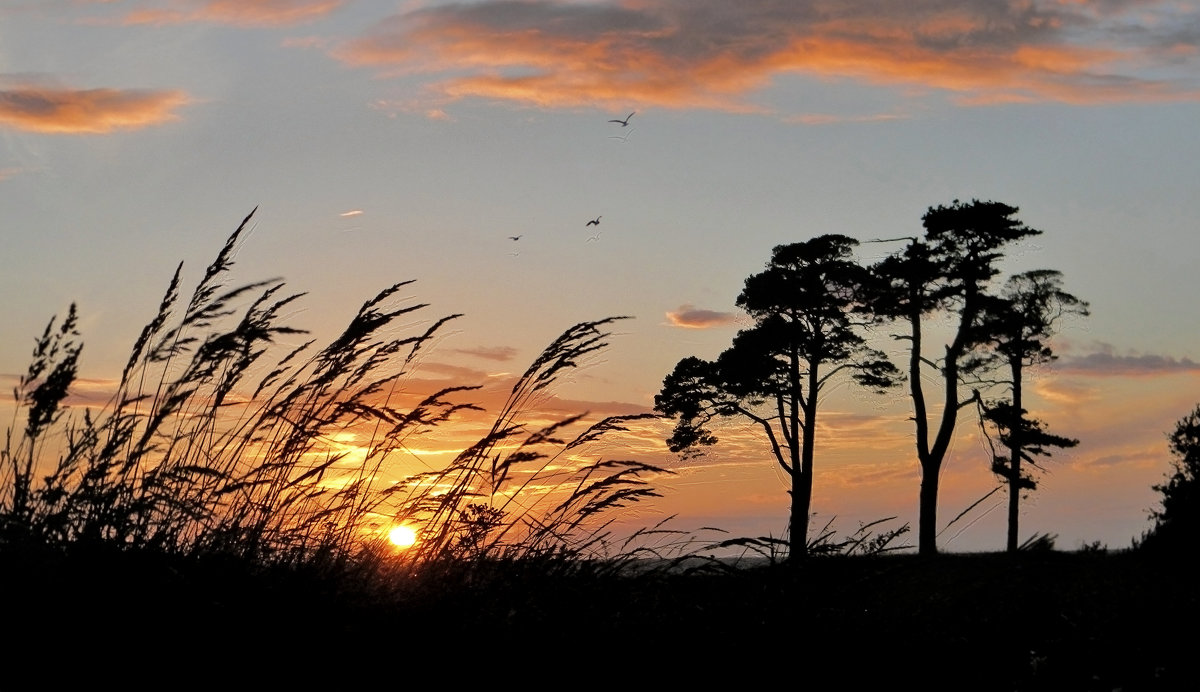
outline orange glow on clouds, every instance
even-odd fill
[[[702,329],[730,325],[735,323],[737,317],[736,313],[722,312],[696,308],[692,305],[686,304],[673,311],[667,311],[666,316],[669,324],[678,327],[697,329]]]
[[[745,98],[786,73],[829,79],[851,79],[879,85],[932,88],[952,92],[960,103],[1039,101],[1082,103],[1200,99],[1200,92],[1184,77],[1174,82],[1140,77],[1136,68],[1167,65],[1182,54],[1177,36],[1148,34],[1142,44],[1130,43],[1120,25],[1125,8],[1113,5],[1108,13],[1087,5],[975,1],[952,4],[930,0],[889,4],[850,2],[738,3],[736,7],[682,0],[648,0],[636,3],[573,3],[537,0],[448,5],[416,9],[385,19],[367,33],[336,48],[333,55],[350,64],[376,68],[384,74],[444,73],[433,87],[435,103],[475,97],[551,107],[653,105],[682,108],[701,107],[740,111],[760,110]],[[1147,2],[1163,13],[1188,12],[1163,3]],[[1159,17],[1143,20],[1148,29],[1165,22]]]
[[[71,89],[19,86],[14,88],[0,89],[0,125],[31,132],[59,134],[101,134],[119,130],[138,129],[177,119],[174,111],[189,102],[187,97],[182,91],[99,89]]]
[[[130,25],[145,24],[173,24],[189,22],[209,22],[241,26],[273,26],[294,24],[312,20],[325,15],[344,4],[343,0],[176,0],[168,3],[150,3],[155,4],[167,4],[168,8],[150,7],[131,11],[123,18],[123,23]]]

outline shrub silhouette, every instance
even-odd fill
[[[1175,428],[1168,436],[1170,450],[1173,456],[1173,471],[1162,484],[1153,486],[1162,496],[1160,509],[1150,512],[1155,524],[1143,538],[1141,545],[1146,548],[1177,550],[1194,548],[1200,544],[1200,404],[1187,415],[1178,421]]]

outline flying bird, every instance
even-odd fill
[[[629,121],[637,111],[630,113],[624,120],[614,119],[608,121],[608,122],[621,124],[622,128],[628,126]]]
[[[600,237],[601,233],[597,232],[596,234],[587,238],[585,242],[591,242],[598,241]]]
[[[622,142],[627,142],[628,138],[637,128],[630,128],[624,136],[610,135],[608,138],[620,140]]]
[[[522,235],[512,236],[508,236],[509,239],[513,241],[518,241],[523,237],[523,233]]]
[[[589,221],[585,224],[585,228],[586,226],[599,225],[601,216],[598,216],[594,219]]]

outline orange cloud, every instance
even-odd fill
[[[721,312],[704,309],[698,309],[689,304],[684,304],[674,311],[668,311],[666,315],[668,322],[671,326],[696,329],[703,329],[730,325],[734,323],[737,317],[735,313]]]
[[[1033,382],[1034,391],[1040,397],[1053,404],[1068,407],[1072,407],[1097,401],[1102,398],[1102,391],[1096,386],[1072,379],[1051,378],[1049,379],[1038,379]]]
[[[31,132],[58,134],[101,134],[117,130],[138,129],[177,119],[174,110],[188,103],[186,93],[179,91],[151,90],[87,89],[83,90],[29,86],[19,86],[14,88],[0,89],[0,125]]]
[[[484,3],[455,3],[411,10],[383,20],[365,34],[334,49],[334,56],[349,64],[374,68],[385,74],[438,73],[432,98],[436,102],[474,97],[551,107],[652,105],[765,111],[746,99],[787,73],[826,79],[850,79],[883,86],[931,88],[950,92],[959,103],[1050,101],[1073,103],[1200,99],[1192,78],[1200,37],[1168,28],[1197,13],[1164,0],[1070,4],[1031,0],[1022,2],[916,0],[904,3],[816,1],[727,3],[686,0],[580,3],[552,0],[502,0]]]
[[[167,3],[168,8],[152,7],[133,10],[124,17],[123,23],[131,25],[142,24],[174,24],[190,22],[208,22],[241,26],[274,26],[295,24],[313,20],[328,14],[342,5],[345,0],[177,0]],[[164,3],[149,3],[156,6]]]
[[[116,380],[92,378],[77,378],[70,386],[68,395],[62,402],[63,407],[73,407],[97,409],[109,404],[116,393],[119,384]],[[21,375],[6,373],[0,373],[0,386],[9,392],[14,391],[20,380]],[[0,407],[0,415],[6,416],[8,420],[13,420],[12,414],[15,403],[11,395]]]

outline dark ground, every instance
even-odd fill
[[[458,574],[379,593],[296,574],[250,574],[235,564],[165,563],[160,559],[127,555],[79,558],[0,548],[0,587],[5,595],[8,642],[0,656],[57,673],[86,671],[94,683],[109,677],[162,682],[161,675],[291,678],[313,683],[325,678],[344,690],[381,675],[397,684],[420,670],[430,685],[454,680],[488,688],[502,678],[535,689],[566,685],[646,688],[663,684],[752,688],[785,683],[791,688],[833,689],[1062,690],[1191,690],[1196,683],[1198,584],[1183,561],[1124,552],[994,554],[817,558],[795,571],[779,566],[716,574],[645,574],[635,577],[547,575],[539,569],[502,566],[471,576]]]

